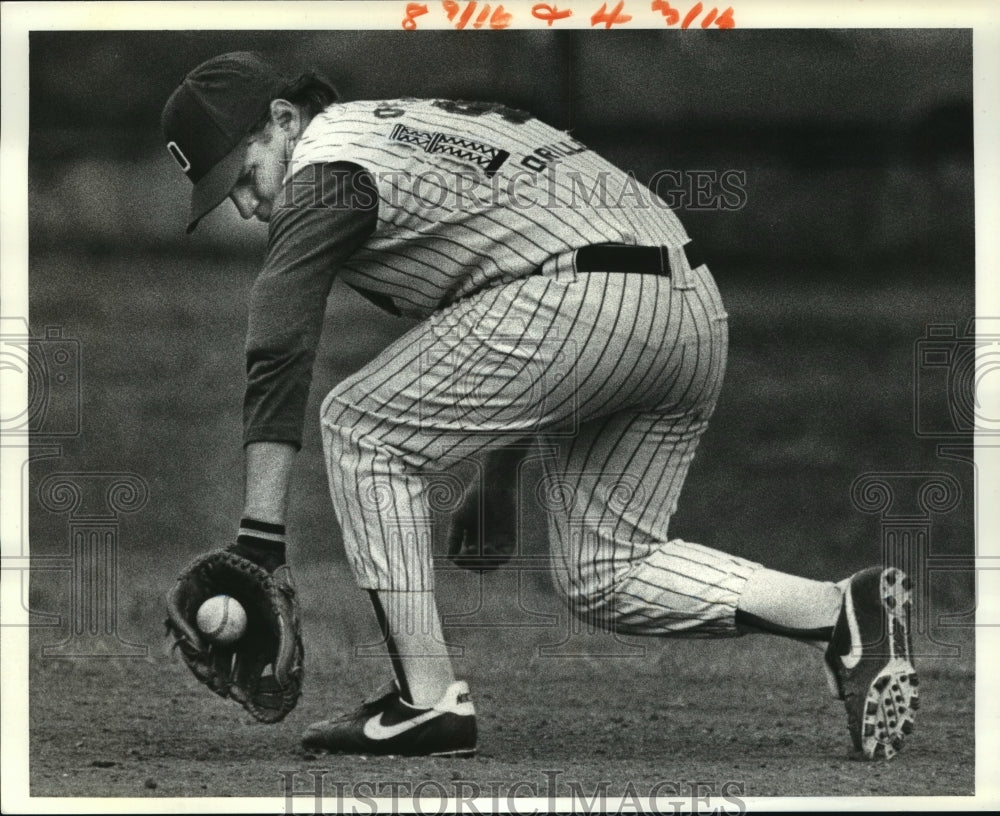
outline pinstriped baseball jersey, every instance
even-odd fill
[[[310,164],[339,161],[355,162],[370,172],[377,186],[379,208],[376,232],[338,271],[344,283],[391,298],[401,313],[423,318],[437,309],[484,287],[533,274],[547,259],[590,244],[613,243],[682,246],[689,238],[669,206],[644,186],[567,134],[525,114],[495,105],[434,100],[403,100],[360,101],[333,105],[312,121],[295,149],[286,178]]]
[[[669,524],[693,455],[714,407],[724,372],[727,341],[725,311],[707,266],[691,267],[682,247],[689,239],[674,213],[648,189],[568,135],[522,113],[489,104],[409,99],[332,105],[312,121],[297,145],[287,171],[286,188],[318,179],[309,167],[362,167],[378,203],[377,224],[335,268],[342,281],[377,298],[390,298],[398,311],[425,319],[364,368],[331,390],[320,412],[331,496],[342,529],[346,553],[359,585],[371,590],[432,591],[432,479],[472,456],[533,435],[545,451],[541,492],[558,498],[546,504],[554,581],[575,612],[598,625],[644,634],[736,635],[735,604],[757,564],[669,536]],[[580,271],[576,249],[603,243],[666,247],[670,276],[656,267],[633,274]],[[347,211],[369,203],[342,201]],[[333,205],[320,183],[324,209]]]

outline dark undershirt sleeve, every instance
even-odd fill
[[[244,444],[268,441],[301,445],[305,408],[328,296],[339,266],[369,238],[377,224],[378,202],[375,184],[370,174],[358,165],[341,162],[306,166],[287,182],[278,197],[269,225],[268,251],[263,268],[250,293],[248,333],[246,344],[247,380],[243,412]]]

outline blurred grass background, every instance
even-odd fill
[[[943,471],[957,477],[964,493],[957,509],[932,521],[933,553],[972,553],[974,537],[972,467],[939,457],[934,442],[913,433],[914,349],[929,323],[965,323],[975,310],[971,61],[971,32],[907,30],[557,33],[195,32],[36,32],[31,35],[30,212],[30,317],[34,332],[56,325],[81,343],[82,430],[57,459],[38,461],[30,471],[33,489],[53,471],[132,471],[148,482],[151,501],[141,513],[121,518],[120,633],[132,642],[159,643],[164,590],[193,555],[231,540],[242,502],[241,411],[246,300],[266,234],[223,206],[191,238],[184,235],[189,187],[160,143],[158,111],[188,69],[222,51],[255,48],[325,70],[347,99],[411,95],[493,99],[534,111],[646,180],[662,169],[746,172],[746,205],[733,211],[680,211],[681,218],[708,258],[731,314],[731,355],[722,401],[687,482],[672,533],[814,578],[838,578],[881,557],[878,520],[851,506],[850,485],[867,471]],[[313,654],[346,666],[350,648],[375,637],[366,602],[345,572],[339,532],[328,499],[316,417],[324,393],[411,325],[383,314],[336,284],[314,378],[305,445],[295,475],[290,528]],[[465,629],[449,631],[475,666],[531,661],[535,646],[558,639],[558,628]],[[514,620],[533,620],[523,609],[562,614],[545,572],[525,572],[520,591],[510,571],[486,577],[483,598]],[[32,494],[31,552],[54,555],[67,550],[66,519],[42,510]],[[935,577],[931,601],[935,612],[966,612],[974,606],[971,574]],[[481,597],[475,575],[442,574],[440,600],[446,614],[473,610]],[[32,604],[43,611],[65,608],[66,578],[39,573],[32,582]],[[526,502],[526,553],[545,553],[543,518]],[[66,633],[39,629],[37,641],[59,640]]]

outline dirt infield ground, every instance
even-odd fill
[[[741,796],[864,796],[971,795],[974,790],[974,688],[970,672],[959,664],[926,667],[921,675],[925,703],[910,744],[890,763],[872,764],[851,759],[842,706],[826,696],[816,653],[759,636],[736,643],[662,643],[634,665],[606,659],[587,663],[540,661],[536,665],[492,671],[485,663],[471,673],[481,730],[479,757],[469,760],[315,757],[299,750],[298,737],[305,725],[338,707],[357,704],[359,689],[340,672],[314,669],[299,708],[283,723],[272,727],[256,724],[233,703],[223,703],[198,687],[182,666],[159,658],[123,666],[107,662],[44,661],[32,673],[31,791],[34,796],[285,796],[289,790],[312,791],[321,778],[326,808],[335,809],[338,782],[357,795],[374,795],[378,784],[436,782],[451,796],[480,790],[485,797],[531,796],[594,797],[603,782],[609,796],[626,796],[629,783],[641,798],[659,793],[663,803],[688,796],[695,782],[706,783],[717,799],[725,789]],[[434,797],[442,788],[427,784],[423,792]]]
[[[696,781],[743,796],[969,795],[975,787],[974,665],[971,630],[938,628],[939,615],[973,609],[971,574],[938,575],[923,599],[932,631],[923,633],[922,687],[924,703],[914,736],[900,757],[885,765],[850,760],[843,707],[828,697],[816,650],[762,636],[722,642],[628,640],[629,648],[601,636],[582,636],[590,653],[642,650],[634,657],[543,658],[538,647],[558,641],[566,620],[544,572],[504,570],[478,584],[468,573],[442,576],[440,593],[448,624],[448,640],[466,648],[457,670],[471,682],[481,729],[479,757],[465,761],[309,757],[299,752],[298,737],[305,724],[362,699],[386,676],[383,661],[351,656],[374,636],[370,612],[348,577],[328,496],[315,421],[310,421],[297,469],[291,513],[292,559],[303,597],[308,657],[306,694],[288,720],[272,728],[252,723],[239,707],[212,696],[162,650],[163,593],[187,559],[230,539],[241,504],[240,410],[245,299],[253,265],[54,255],[32,261],[32,323],[59,326],[80,344],[83,430],[55,457],[31,465],[31,541],[33,557],[67,552],[68,519],[38,506],[38,485],[51,473],[133,472],[149,490],[143,510],[120,518],[116,610],[120,637],[148,648],[146,659],[43,658],[42,646],[65,639],[69,596],[66,575],[37,573],[31,584],[31,608],[64,615],[63,626],[32,631],[30,674],[30,786],[34,796],[284,796],[289,785],[311,791],[320,778],[331,810],[339,784],[371,796],[361,784],[437,782],[461,796],[478,787],[485,796],[579,794],[637,795],[688,793]],[[962,488],[956,508],[928,518],[932,553],[951,555],[973,551],[972,469],[967,463],[938,457],[933,443],[913,434],[914,348],[930,323],[963,323],[973,313],[972,285],[924,275],[924,283],[799,283],[793,272],[738,279],[720,269],[720,285],[731,315],[732,349],[720,407],[695,461],[673,524],[674,533],[816,578],[838,578],[881,558],[879,519],[851,503],[851,484],[865,472],[945,472]],[[363,363],[402,329],[337,289],[317,367],[309,417],[330,385]],[[530,557],[545,555],[541,518],[528,512],[524,550]],[[499,628],[470,627],[468,613],[482,601],[476,622],[505,621]],[[927,639],[961,645],[950,658]]]

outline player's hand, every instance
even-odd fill
[[[481,507],[482,497],[478,488],[472,489],[462,506],[452,519],[447,540],[449,559],[459,567],[480,572],[492,571],[509,561],[516,551],[517,522],[516,491],[513,485],[491,488],[486,494],[485,506]]]
[[[249,557],[246,549],[238,544],[225,549],[212,551],[195,559],[183,571],[167,596],[167,629],[186,664],[198,680],[220,696],[234,699],[259,721],[270,723],[279,722],[294,708],[301,693],[304,656],[297,599],[289,565],[282,564],[269,569]],[[247,629],[240,639],[230,644],[211,643],[198,629],[196,619],[198,609],[205,600],[217,594],[231,595],[242,604],[247,614]]]

